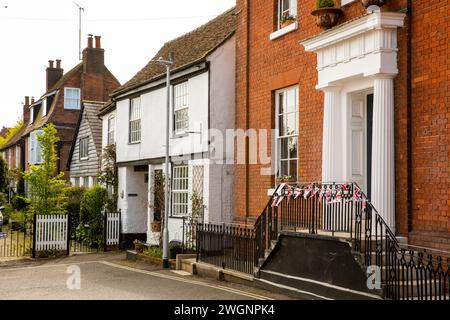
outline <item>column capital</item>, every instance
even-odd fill
[[[338,93],[340,92],[342,88],[340,86],[330,85],[326,85],[328,86],[321,87],[317,87],[317,88],[325,93]]]
[[[370,77],[374,80],[392,80],[399,74],[385,73],[378,73],[380,74],[371,75]]]

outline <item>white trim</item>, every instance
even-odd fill
[[[406,14],[393,12],[376,12],[366,15],[359,19],[349,23],[322,33],[312,38],[299,42],[305,47],[305,51],[315,51],[348,39],[375,29],[379,29],[403,27]]]
[[[319,281],[300,277],[283,274],[277,272],[266,270],[260,270],[266,273],[281,277],[283,277],[295,280],[303,281],[307,282],[324,286],[330,288],[355,294],[382,300],[380,296],[355,290],[350,289],[339,286],[334,285]],[[324,299],[328,299],[330,298],[326,298]]]
[[[281,37],[286,34],[296,30],[298,29],[298,21],[295,21],[295,22],[283,28],[271,33],[269,37],[270,40],[274,40]]]

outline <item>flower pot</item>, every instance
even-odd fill
[[[377,5],[375,6],[381,7],[389,1],[387,0],[361,0],[362,4],[365,8],[367,8],[372,5]]]
[[[281,28],[282,29],[288,26],[293,23],[294,23],[294,20],[287,20],[284,22],[282,22],[280,26]]]
[[[324,29],[329,29],[335,26],[338,22],[340,17],[343,16],[343,11],[339,8],[331,7],[327,7],[329,8],[322,8],[314,10],[311,14],[317,17],[316,24],[320,27]]]
[[[159,222],[154,222],[152,223],[151,224],[151,231],[154,232],[161,232],[161,223]]]

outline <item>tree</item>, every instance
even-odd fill
[[[5,137],[0,136],[0,147],[2,147],[4,145],[21,130],[23,126],[24,125],[23,120],[18,120],[18,121],[13,128],[10,129]]]
[[[87,242],[91,247],[98,248],[103,244],[103,210],[108,197],[108,192],[104,187],[94,186],[94,187],[86,190],[81,201],[80,208],[80,223],[77,230],[78,239]]]
[[[99,176],[98,181],[105,186],[110,190],[109,195],[106,206],[106,210],[109,212],[114,212],[117,210],[118,188],[118,171],[116,163],[116,148],[114,144],[104,147],[102,158],[102,168]]]
[[[0,159],[0,191],[1,193],[5,193],[7,192],[8,180],[7,173],[8,171],[7,166],[5,161],[1,156]]]
[[[24,173],[24,179],[28,182],[29,192],[30,210],[39,214],[61,214],[65,213],[65,196],[64,189],[67,183],[63,180],[64,172],[56,173],[58,158],[56,154],[55,145],[59,140],[56,136],[57,131],[53,124],[47,124],[43,129],[43,134],[38,135],[37,139],[41,147],[42,153],[42,164],[31,165],[29,171]]]

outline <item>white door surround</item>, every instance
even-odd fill
[[[317,52],[318,85],[315,87],[325,93],[324,106],[323,165],[323,181],[349,181],[354,179],[354,167],[350,167],[351,160],[360,160],[360,165],[364,165],[362,158],[352,150],[352,145],[364,136],[351,133],[356,126],[354,115],[365,110],[360,106],[352,106],[352,99],[358,91],[373,90],[374,97],[373,106],[372,163],[371,202],[395,233],[395,179],[394,144],[394,78],[398,74],[397,59],[397,28],[403,26],[405,14],[401,13],[376,11],[351,22],[342,25],[301,42],[306,51]],[[364,167],[357,168],[364,174]]]

